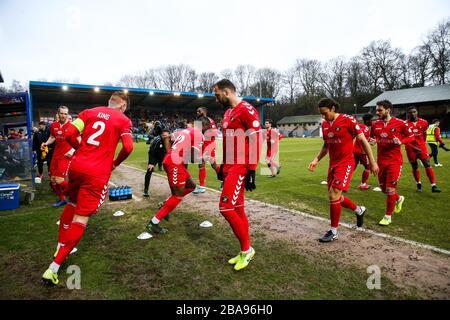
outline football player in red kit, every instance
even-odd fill
[[[169,185],[171,189],[171,195],[164,203],[158,212],[150,220],[147,225],[147,229],[152,233],[158,233],[162,234],[167,232],[167,229],[163,228],[159,225],[160,221],[176,208],[186,195],[192,192],[197,187],[185,165],[189,163],[197,163],[201,162],[201,149],[204,139],[203,133],[210,129],[211,123],[208,117],[202,117],[196,120],[201,122],[201,132],[196,125],[177,132],[175,140],[170,148],[169,137],[165,138],[163,142],[167,151],[163,161],[163,167],[167,174]]]
[[[273,123],[271,119],[267,119],[264,123],[265,128],[263,137],[266,139],[267,146],[266,157],[266,162],[272,174],[267,177],[271,178],[275,177],[280,173],[281,165],[275,161],[276,156],[279,150],[279,142],[283,137],[276,128],[272,128]]]
[[[371,137],[375,139],[377,144],[377,160],[380,170],[378,177],[380,187],[387,196],[386,205],[386,212],[379,224],[385,226],[390,225],[393,212],[398,213],[401,211],[404,200],[404,196],[400,196],[396,191],[401,173],[403,163],[403,159],[401,149],[402,144],[408,144],[414,140],[414,136],[412,132],[405,121],[399,119],[391,116],[393,106],[391,102],[387,100],[377,101],[376,112],[380,119],[372,123],[371,132]]]
[[[223,140],[223,162],[217,171],[218,179],[223,181],[223,189],[220,197],[219,208],[221,213],[228,222],[239,241],[241,252],[236,256],[230,259],[228,263],[234,265],[234,270],[240,270],[248,266],[255,254],[254,248],[250,246],[249,227],[244,207],[244,190],[251,191],[255,189],[255,171],[258,165],[262,140],[262,130],[257,111],[254,107],[237,96],[234,84],[225,78],[214,84],[215,99],[226,108],[222,124]]]
[[[367,211],[365,207],[357,205],[348,198],[342,195],[342,191],[347,191],[350,184],[351,177],[355,167],[355,160],[353,156],[353,141],[355,138],[362,143],[363,149],[369,158],[370,170],[375,176],[378,172],[378,167],[376,163],[370,146],[356,120],[351,116],[338,113],[339,105],[334,99],[324,98],[319,101],[318,106],[319,111],[324,119],[322,125],[324,144],[322,148],[318,154],[309,165],[309,170],[314,171],[319,161],[329,152],[328,186],[329,190],[330,211],[331,229],[322,236],[319,240],[321,242],[330,242],[338,238],[337,230],[339,223],[342,207],[348,208],[355,212],[357,219],[357,226],[362,228],[364,213]]]
[[[407,123],[414,135],[415,139],[412,143],[405,146],[408,159],[412,166],[412,172],[416,182],[418,192],[422,192],[422,186],[420,178],[420,173],[417,160],[420,160],[425,168],[426,174],[431,184],[432,192],[438,193],[442,191],[437,187],[435,175],[433,168],[431,167],[430,160],[426,144],[426,139],[428,124],[426,120],[418,117],[418,112],[416,107],[409,107],[407,111],[408,113],[408,118]]]
[[[81,112],[76,120],[71,123],[66,132],[65,139],[77,151],[71,163],[68,176],[69,180],[67,193],[69,201],[65,207],[60,220],[60,237],[62,244],[49,268],[45,271],[42,277],[45,284],[54,285],[59,283],[57,275],[60,265],[64,262],[68,255],[81,239],[90,217],[95,214],[106,198],[108,190],[107,186],[112,170],[128,157],[133,149],[133,143],[131,131],[131,121],[123,114],[129,107],[129,99],[127,95],[118,91],[112,94],[109,100],[108,107],[104,106],[85,110]],[[120,138],[123,145],[115,161],[114,156]],[[78,138],[79,134],[82,134],[82,139]]]
[[[362,190],[366,190],[370,188],[367,183],[370,173],[370,165],[369,160],[366,153],[364,152],[363,147],[360,141],[355,140],[354,145],[353,152],[355,160],[355,168],[359,163],[364,166],[364,170],[362,176],[362,180],[360,185],[358,188]],[[370,128],[373,116],[370,114],[365,114],[363,117],[363,123],[359,125],[367,141],[371,140],[370,139]]]
[[[203,157],[202,161],[199,165],[199,184],[193,192],[193,194],[198,194],[206,192],[205,184],[206,174],[206,170],[205,163],[208,162],[215,168],[216,158],[216,144],[215,139],[218,135],[218,131],[216,126],[214,120],[207,116],[207,107],[199,107],[197,110],[197,118],[206,117],[210,122],[210,128],[204,134],[205,139],[202,148],[202,153]]]
[[[66,204],[64,193],[65,189],[67,186],[67,180],[66,180],[69,164],[75,151],[65,140],[64,135],[70,125],[68,110],[68,107],[64,106],[60,106],[57,113],[58,117],[57,118],[58,120],[52,123],[50,129],[50,136],[46,142],[42,143],[41,150],[44,151],[46,146],[50,145],[55,141],[55,146],[49,170],[50,172],[51,185],[59,200],[53,206],[58,207]]]

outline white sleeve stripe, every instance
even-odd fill
[[[133,135],[130,133],[125,133],[121,134],[121,136],[128,135]]]
[[[193,146],[194,147],[191,147],[195,149],[199,151],[201,150],[197,147]]]

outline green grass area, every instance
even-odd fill
[[[424,193],[418,193],[411,171],[411,167],[404,153],[404,163],[402,175],[399,184],[398,193],[406,197],[403,212],[393,215],[393,223],[387,227],[378,226],[378,221],[383,217],[385,210],[385,195],[380,192],[369,191],[362,191],[357,188],[361,180],[362,166],[358,167],[353,176],[352,183],[347,196],[357,203],[367,207],[366,227],[378,231],[433,245],[449,250],[450,244],[448,234],[450,222],[447,205],[450,200],[450,153],[439,148],[439,161],[443,163],[443,167],[434,167],[438,185],[444,191],[440,194],[431,193],[431,188],[424,170],[420,165]],[[281,140],[279,157],[282,165],[281,175],[274,179],[269,179],[265,176],[259,175],[256,180],[258,188],[254,191],[245,193],[248,197],[325,217],[329,217],[328,208],[327,187],[319,184],[322,180],[326,180],[328,165],[328,157],[323,159],[314,173],[308,171],[307,166],[318,152],[322,144],[322,139],[285,138]],[[145,170],[147,162],[147,145],[143,143],[137,143],[133,153],[125,163]],[[208,165],[207,178],[207,187],[218,188],[220,183],[212,169]],[[341,220],[343,222],[354,223],[354,214],[344,209]],[[199,179],[197,165],[190,165],[189,169],[195,180]],[[376,177],[371,176],[368,183],[373,187],[378,185]],[[450,145],[450,140],[446,139],[447,145]],[[220,140],[218,144],[220,149]],[[376,155],[376,146],[374,150]]]
[[[51,261],[57,239],[57,227],[55,223],[63,209],[49,206],[55,199],[46,183],[38,186],[38,192],[32,207],[23,206],[16,210],[0,212],[0,299],[412,299],[417,297],[415,292],[408,292],[395,286],[387,278],[382,278],[382,290],[368,290],[365,284],[369,275],[361,268],[341,266],[330,257],[319,253],[302,255],[289,243],[281,241],[268,241],[263,234],[255,234],[253,241],[257,252],[254,260],[247,269],[235,272],[226,260],[237,253],[238,243],[224,219],[208,217],[215,227],[201,230],[197,225],[206,218],[198,212],[183,211],[181,207],[164,226],[169,227],[169,233],[146,241],[135,239],[141,233],[150,215],[157,208],[139,209],[132,203],[119,207],[127,213],[122,217],[113,217],[114,208],[105,206],[91,220],[82,240],[78,246],[78,253],[70,257],[60,270],[60,285],[54,289],[42,286],[40,277]],[[81,270],[81,290],[68,290],[64,284],[69,276],[66,272],[69,265],[78,265]]]

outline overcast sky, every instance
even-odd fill
[[[188,0],[146,0],[63,0],[0,0],[0,70],[8,86],[13,78],[25,84],[30,80],[78,79],[81,83],[91,84],[116,83],[122,75],[170,64],[189,63],[197,72],[212,71],[218,73],[227,67],[232,69],[241,64],[251,64],[257,67],[271,67],[282,71],[292,66],[297,58],[311,58],[323,61],[338,56],[352,57],[373,40],[389,39],[394,47],[399,47],[406,53],[421,43],[425,35],[446,17],[450,16],[450,0],[444,0],[327,0],[302,1],[298,0]]]

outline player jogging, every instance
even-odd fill
[[[273,124],[272,120],[268,119],[264,122],[265,129],[264,132],[264,137],[266,140],[267,145],[266,158],[266,162],[272,174],[267,177],[271,178],[275,177],[280,173],[281,165],[274,160],[279,150],[279,142],[283,137],[276,128],[272,128],[272,124]]]
[[[223,181],[223,189],[220,197],[219,208],[221,213],[228,222],[239,241],[241,251],[236,257],[229,259],[228,263],[234,265],[234,270],[240,270],[248,266],[255,254],[255,250],[250,246],[249,227],[244,207],[244,190],[251,191],[256,189],[255,180],[255,171],[258,165],[262,140],[262,131],[258,113],[254,107],[237,96],[234,84],[226,78],[214,84],[215,99],[226,108],[222,124],[223,140],[223,161],[217,173],[218,179]]]
[[[41,144],[41,151],[45,151],[47,146],[48,146],[55,142],[55,145],[49,170],[50,172],[51,186],[59,199],[53,206],[58,207],[66,204],[64,193],[67,183],[66,179],[69,165],[72,157],[75,151],[65,139],[64,137],[65,133],[70,126],[69,115],[69,109],[65,106],[60,106],[57,113],[58,117],[58,120],[52,123],[50,129],[50,135],[47,141]]]
[[[389,100],[377,101],[376,108],[376,112],[380,119],[372,123],[371,132],[371,137],[375,139],[377,144],[377,162],[380,168],[378,176],[380,187],[387,196],[386,205],[386,212],[384,217],[379,222],[380,225],[385,226],[391,224],[393,212],[398,213],[402,210],[402,207],[405,197],[399,195],[396,191],[402,168],[403,160],[401,149],[401,144],[408,144],[414,140],[414,136],[412,132],[405,121],[399,119],[391,116],[393,105]]]
[[[98,107],[82,111],[66,132],[66,139],[77,151],[71,164],[69,172],[68,195],[69,201],[63,211],[60,221],[60,237],[62,244],[49,268],[45,271],[42,277],[45,284],[54,285],[59,283],[57,274],[60,266],[65,260],[68,255],[81,239],[87,224],[91,215],[95,214],[106,198],[108,190],[107,186],[112,170],[128,157],[133,149],[133,141],[131,131],[131,120],[123,114],[129,107],[129,99],[127,95],[118,91],[112,94],[109,100],[108,106]],[[116,159],[113,159],[120,138],[123,145]],[[76,137],[82,133],[81,143]]]
[[[348,208],[355,212],[357,219],[357,226],[362,228],[363,222],[363,218],[366,211],[366,207],[357,205],[348,198],[342,195],[342,191],[347,191],[349,186],[352,175],[355,168],[355,160],[353,154],[353,140],[355,139],[361,143],[364,150],[369,159],[370,169],[375,176],[378,172],[378,167],[376,163],[370,146],[356,120],[351,116],[338,113],[339,105],[334,99],[324,98],[319,101],[318,106],[319,111],[324,119],[322,125],[324,144],[322,148],[318,154],[309,165],[309,170],[314,171],[319,161],[329,152],[329,159],[328,182],[331,229],[324,234],[319,240],[321,242],[330,242],[338,238],[337,230],[339,223],[342,207]]]
[[[365,168],[362,174],[362,178],[361,183],[358,188],[362,190],[366,190],[370,188],[367,183],[370,173],[370,165],[368,157],[363,148],[362,144],[359,140],[355,140],[354,144],[353,153],[355,160],[355,168],[360,163]],[[365,114],[363,117],[363,123],[359,125],[367,141],[371,140],[370,139],[370,128],[372,121],[373,116],[370,114]]]
[[[408,159],[412,166],[412,172],[415,179],[418,192],[422,192],[422,184],[420,178],[420,173],[417,160],[421,161],[426,172],[426,174],[431,184],[432,192],[437,193],[442,191],[437,187],[435,175],[433,168],[431,167],[430,160],[426,144],[426,140],[428,125],[427,121],[418,117],[418,112],[416,107],[413,106],[408,108],[408,118],[407,123],[415,137],[415,140],[405,146]]]

